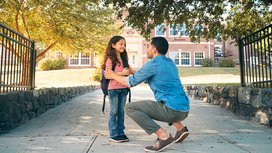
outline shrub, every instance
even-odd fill
[[[222,67],[235,67],[235,62],[231,59],[223,59],[219,62],[219,66]]]
[[[61,58],[57,59],[46,59],[42,61],[41,60],[41,64],[39,66],[41,70],[54,70],[63,69],[66,63],[66,60],[64,58]]]
[[[42,70],[50,70],[51,64],[51,63],[50,59],[44,59],[40,61],[39,68]]]
[[[97,68],[94,75],[93,76],[93,80],[96,81],[100,81],[101,79],[101,68]]]
[[[66,62],[65,58],[58,58],[60,59],[52,60],[52,69],[55,70],[59,69],[63,69],[66,63]]]
[[[201,65],[204,67],[213,67],[213,65],[214,61],[212,59],[206,58],[207,59],[202,59],[201,61]]]

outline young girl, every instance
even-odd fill
[[[110,141],[117,142],[124,142],[129,141],[129,139],[124,132],[125,127],[124,124],[124,107],[126,102],[128,91],[128,86],[123,85],[118,82],[114,80],[110,80],[108,88],[108,93],[110,104],[110,111],[108,125],[110,136]],[[129,66],[125,68],[124,65],[128,65],[128,58],[126,50],[126,45],[125,38],[124,38],[120,36],[115,36],[110,39],[110,40],[107,47],[103,65],[101,66],[104,66],[108,69],[115,69],[112,71],[118,75],[130,75],[132,70]],[[127,63],[122,63],[125,61]]]

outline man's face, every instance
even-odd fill
[[[156,53],[156,48],[150,43],[147,51],[147,55],[148,59],[152,59],[154,56],[155,51]]]

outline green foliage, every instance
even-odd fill
[[[204,67],[213,67],[213,65],[214,61],[212,59],[206,58],[207,59],[202,59],[201,61],[201,65]]]
[[[100,81],[101,79],[101,68],[97,68],[94,75],[93,76],[93,80],[96,81]]]
[[[50,59],[45,59],[41,61],[40,62],[39,68],[42,70],[50,70],[51,66],[51,62],[52,63]]]
[[[106,43],[111,36],[119,33],[119,26],[114,22],[116,18],[113,14],[114,10],[109,8],[103,7],[99,4],[99,0],[85,1],[87,0],[48,0],[44,1],[28,0],[7,0],[0,3],[0,21],[10,27],[36,42],[36,47],[38,52],[38,56],[45,51],[49,50],[56,50],[65,51],[69,53],[84,51],[91,48],[99,54],[105,50]]]
[[[170,0],[151,1],[135,0],[134,1],[128,0],[105,0],[105,5],[113,4],[118,11],[121,17],[125,9],[127,10],[129,15],[125,19],[127,24],[140,31],[145,38],[149,38],[151,31],[155,26],[163,23],[172,24],[186,24],[191,41],[200,41],[201,38],[212,39],[216,38],[220,40],[224,39],[225,40],[230,37],[237,41],[239,37],[243,36],[265,26],[266,25],[271,24],[272,18],[272,1],[264,0],[260,0],[256,1],[248,0],[237,1],[231,0],[228,1],[224,0],[211,1],[197,0],[188,0],[184,1]]]
[[[231,59],[223,59],[219,62],[219,66],[222,67],[235,67],[235,62]]]
[[[54,70],[63,69],[66,63],[66,60],[64,58],[60,58],[58,59],[44,59],[39,66],[41,70]]]

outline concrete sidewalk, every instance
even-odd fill
[[[152,145],[156,139],[155,135],[148,136],[136,123],[126,116],[126,133],[131,141],[124,143],[113,143],[109,142],[107,126],[107,117],[109,110],[109,104],[107,100],[106,115],[103,115],[101,111],[102,101],[102,91],[95,91],[83,95],[47,112],[44,114],[13,130],[8,133],[0,135],[0,153],[93,153],[144,153],[144,146]],[[199,101],[195,100],[191,100],[191,111],[189,116],[184,122],[190,131],[190,136],[182,143],[174,144],[162,152],[177,153],[266,153],[270,153],[272,149],[272,129],[245,120],[222,108]],[[139,86],[132,89],[132,101],[147,99],[153,99],[153,95],[148,86]],[[175,133],[174,128],[164,123],[159,123],[165,128],[171,131],[173,136]]]

